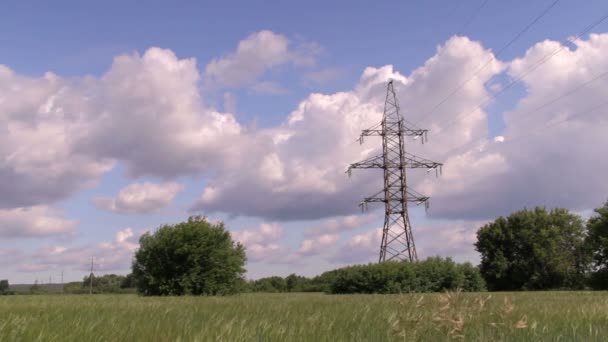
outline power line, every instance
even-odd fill
[[[529,23],[521,30],[505,45],[499,49],[497,53],[492,55],[489,60],[474,72],[472,76],[465,81],[461,83],[455,88],[446,96],[441,100],[431,109],[423,114],[423,116],[427,116],[433,113],[442,105],[446,102],[454,95],[458,93],[466,85],[471,81],[483,70],[503,52],[508,48],[518,39],[533,26],[553,8],[560,0],[555,0],[540,13]]]
[[[603,78],[604,77],[608,76],[608,71],[605,71],[582,83],[566,91],[550,100],[545,102],[531,110],[524,112],[521,116],[525,118],[522,122],[526,122],[531,120],[533,114],[559,101],[560,100],[576,93],[580,90],[592,83]],[[472,141],[472,142],[455,147],[450,150],[443,155],[447,156],[455,151],[463,148],[467,148],[479,141]],[[607,104],[608,104],[608,100],[607,102],[603,103],[596,107],[591,110],[587,110],[582,113],[578,113],[570,116],[571,117],[578,116],[595,110]],[[536,129],[536,133],[542,130],[539,128],[546,128],[552,125],[547,125]],[[513,141],[510,138],[509,141]]]
[[[489,1],[490,0],[484,0],[473,12],[471,15],[465,22],[457,32],[457,35],[461,35],[464,30],[468,27],[477,16],[481,10]]]
[[[517,77],[512,80],[504,87],[497,92],[493,94],[486,95],[485,103],[484,103],[475,109],[469,112],[465,115],[456,116],[453,120],[446,122],[448,123],[442,127],[444,129],[450,126],[459,120],[469,116],[475,113],[492,100],[509,89],[514,85],[525,79],[525,77],[548,61],[566,48],[566,43],[562,41],[559,48],[556,49],[550,53],[545,55],[534,63]],[[595,22],[588,26],[575,37],[575,40],[580,38],[608,18],[608,12]]]
[[[580,117],[581,116],[595,111],[607,105],[608,105],[608,101],[604,101],[600,103],[588,108],[584,110],[555,121],[549,123],[543,126],[543,128],[547,128],[569,121],[574,118]],[[530,137],[538,134],[545,131],[543,130],[537,130],[528,134],[523,134],[508,138],[507,142],[512,143],[513,141],[524,140]],[[602,126],[608,124],[608,121],[601,124]]]

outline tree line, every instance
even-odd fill
[[[347,293],[383,293],[432,292],[458,288],[467,291],[495,291],[573,289],[608,289],[608,201],[595,210],[593,216],[587,220],[565,209],[548,209],[539,207],[517,211],[506,217],[500,217],[478,229],[475,247],[482,257],[479,267],[468,263],[457,263],[449,258],[432,257],[418,262],[387,262],[378,264],[356,265],[332,270],[311,278],[292,274],[284,278],[276,276],[247,281],[244,277],[246,259],[245,246],[233,240],[223,223],[211,223],[205,217],[193,216],[185,222],[162,226],[154,232],[144,234],[140,239],[140,248],[135,252],[130,275],[124,276],[111,274],[98,277],[91,275],[80,282],[72,282],[64,285],[64,293],[120,293],[137,292],[143,295],[224,295],[245,292],[322,292],[338,294]],[[0,282],[0,294],[10,294],[7,280]],[[32,294],[41,289],[32,289]]]

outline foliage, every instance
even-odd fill
[[[140,293],[146,295],[213,295],[228,294],[237,292],[241,283],[241,279],[245,271],[243,267],[246,259],[244,247],[239,243],[233,242],[231,236],[222,223],[212,224],[203,217],[197,216],[189,218],[187,222],[162,226],[152,234],[146,233],[140,239],[140,248],[136,251],[132,269]]]
[[[10,288],[8,280],[0,280],[0,295],[10,295],[14,294],[14,292],[10,290]]]
[[[277,276],[272,276],[250,281],[248,287],[251,292],[264,292],[269,293],[284,292],[288,292],[285,279],[281,277]]]
[[[93,275],[92,290],[92,294],[109,293],[128,293],[133,292],[135,287],[133,283],[133,276],[130,274],[126,276],[111,274],[105,274],[107,275],[97,276]],[[90,282],[91,276],[85,276],[82,282],[71,282],[64,285],[64,293],[79,294],[89,293],[91,284]]]
[[[39,285],[36,281],[29,289],[29,293],[32,294],[47,294],[50,292],[46,287]]]
[[[477,233],[476,249],[481,255],[480,269],[489,289],[501,291],[529,289],[530,290],[565,288],[575,289],[583,287],[585,283],[585,274],[588,262],[584,241],[584,227],[582,219],[564,209],[554,209],[549,212],[544,208],[538,207],[532,210],[524,210],[513,213],[507,217],[500,217],[493,222],[483,226]]]
[[[89,293],[89,291],[88,287],[85,287],[85,283],[81,282],[69,282],[63,285],[63,292],[67,294],[82,294]]]
[[[459,288],[465,291],[480,291],[484,289],[484,283],[477,269],[469,263],[457,264],[449,258],[432,257],[420,262],[387,262],[376,264],[360,265],[352,266],[336,270],[335,278],[330,284],[329,292],[337,294],[358,293],[379,293],[383,294],[392,293],[427,292],[436,292],[449,289],[455,289]]]
[[[601,207],[594,210],[596,214],[587,221],[587,230],[588,234],[586,238],[586,245],[590,255],[591,255],[592,267],[595,271],[590,278],[590,286],[596,289],[608,289],[608,201]]]
[[[120,287],[122,289],[137,288],[137,285],[136,280],[133,274],[131,273],[130,273],[126,275],[121,282]]]

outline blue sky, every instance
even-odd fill
[[[532,110],[608,69],[600,56],[608,50],[608,19],[566,48],[516,85],[490,101],[491,95],[557,46],[608,12],[606,2],[561,0],[499,56],[493,55],[554,1],[460,0],[456,1],[240,2],[146,2],[10,1],[3,4],[0,17],[0,127],[0,173],[0,193],[8,194],[0,204],[0,256],[6,256],[0,275],[14,283],[35,281],[65,271],[66,279],[80,279],[91,254],[99,260],[100,272],[126,273],[139,234],[165,223],[177,222],[196,212],[224,222],[250,250],[249,277],[295,273],[311,275],[346,264],[376,260],[378,227],[382,224],[381,209],[360,214],[356,204],[379,184],[379,173],[357,173],[349,180],[342,170],[379,142],[371,140],[361,147],[347,142],[380,116],[386,80],[395,78],[404,116],[431,128],[429,145],[412,144],[414,151],[446,163],[442,178],[412,175],[413,187],[432,195],[430,212],[412,208],[414,233],[421,256],[438,254],[475,262],[479,259],[472,247],[475,229],[495,216],[532,205],[562,206],[586,214],[608,197],[608,188],[595,185],[597,174],[571,166],[595,160],[607,142],[601,131],[607,117],[603,108],[576,119],[569,117],[600,101],[608,85],[603,78],[540,112]],[[467,85],[431,114],[427,111],[465,81]],[[578,143],[559,138],[584,131],[588,133]],[[493,61],[470,82],[473,73],[491,57]],[[198,141],[200,132],[213,138]],[[530,136],[522,148],[521,136]],[[558,182],[569,186],[555,190]]]

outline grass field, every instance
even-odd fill
[[[216,297],[192,297],[146,298],[130,295],[21,295],[0,297],[0,341],[447,341],[451,340],[482,341],[606,341],[608,337],[608,292],[558,292],[482,293],[471,294],[452,292],[441,294],[409,295],[352,295],[336,296],[320,294],[251,294],[220,298]]]

